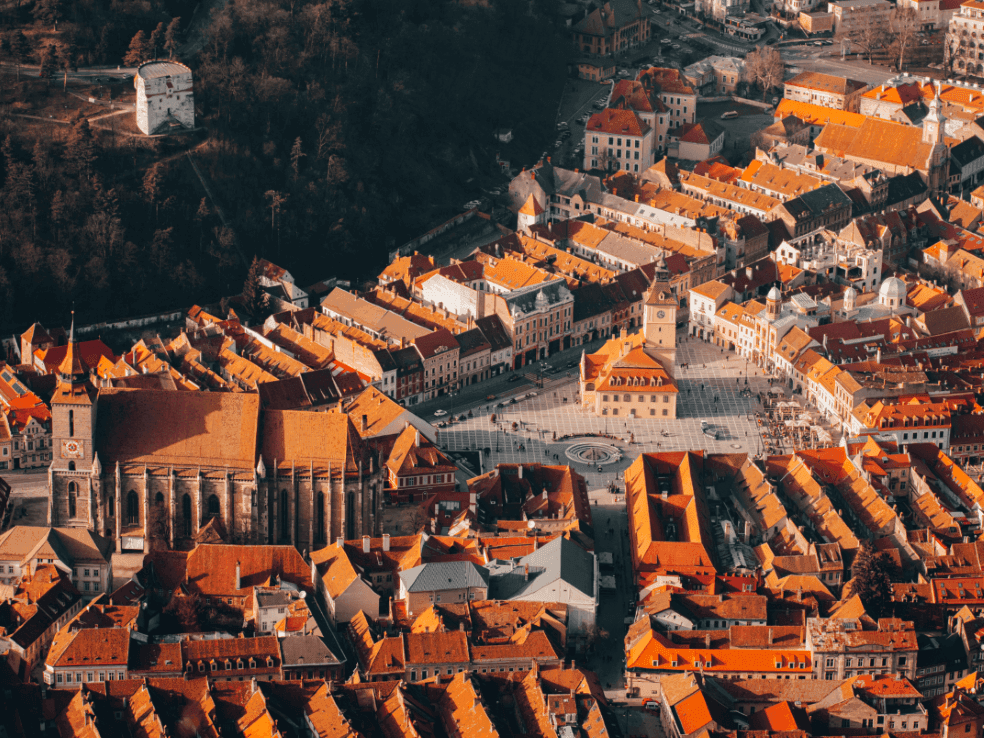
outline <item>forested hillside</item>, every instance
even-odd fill
[[[465,181],[490,176],[494,163],[493,128],[511,126],[532,157],[548,139],[570,49],[567,33],[555,23],[549,0],[496,0],[488,5],[420,1],[346,0],[327,2],[232,0],[214,13],[197,56],[181,55],[193,9],[189,2],[121,2],[37,0],[1,7],[0,58],[43,67],[47,80],[29,79],[7,65],[0,95],[0,173],[4,206],[0,220],[0,324],[62,319],[72,302],[88,321],[217,298],[239,288],[253,253],[284,264],[304,283],[332,275],[355,279],[376,273],[384,265],[388,249],[456,212],[473,193]],[[70,116],[77,97],[121,98],[133,94],[129,85],[63,92],[63,69],[129,63],[143,56],[176,52],[195,71],[199,133],[151,144],[86,124],[81,110],[63,126],[21,117],[65,103]],[[233,228],[223,230],[185,156],[191,150]]]

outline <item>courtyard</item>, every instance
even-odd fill
[[[754,412],[761,410],[758,393],[769,389],[768,378],[757,368],[714,346],[689,337],[678,344],[676,375],[679,391],[677,419],[668,421],[648,418],[599,417],[580,407],[576,374],[545,381],[544,386],[531,391],[525,389],[517,396],[518,402],[502,408],[484,404],[472,409],[473,417],[438,431],[438,444],[451,452],[489,448],[488,456],[483,454],[483,469],[487,471],[500,463],[535,463],[568,464],[585,477],[590,491],[620,481],[622,472],[642,453],[665,451],[703,450],[709,453],[761,453],[762,447]],[[598,443],[600,461],[583,462],[584,454],[564,455],[570,446],[585,443]],[[702,420],[719,435],[716,440],[701,431]]]

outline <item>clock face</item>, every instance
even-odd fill
[[[79,440],[67,440],[62,443],[61,457],[66,458],[84,458],[84,449],[83,442]]]
[[[658,319],[662,319],[665,318],[666,312],[661,310],[656,313]]]

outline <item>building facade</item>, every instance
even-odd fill
[[[141,64],[133,78],[136,91],[136,120],[138,128],[146,135],[155,135],[168,132],[172,129],[191,129],[195,127],[195,114],[192,72],[185,64],[171,60],[155,60]]]

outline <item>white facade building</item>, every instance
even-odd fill
[[[155,60],[140,64],[134,77],[136,92],[136,120],[138,128],[146,135],[166,133],[173,128],[193,129],[195,125],[195,115],[192,70],[180,62],[165,60]]]

